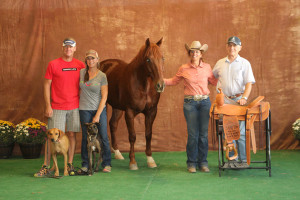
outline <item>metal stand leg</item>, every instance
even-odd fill
[[[270,143],[271,127],[271,111],[269,111],[269,116],[266,121],[266,165],[267,169],[265,170],[269,170],[269,177],[271,177],[271,150]]]
[[[223,130],[223,123],[222,119],[218,119],[220,120],[216,120],[216,133],[218,137],[218,156],[219,172],[219,177],[221,177],[221,171],[224,171],[224,168],[223,167],[225,163],[224,159],[223,144],[222,136]]]
[[[219,163],[218,161],[219,165],[219,177],[221,177],[221,170],[222,172],[221,165],[222,167],[221,162],[221,157],[222,159],[221,152],[221,143],[220,139],[221,141],[221,137],[222,136],[218,135],[218,155]]]
[[[221,153],[221,140],[219,132],[219,120],[216,120],[216,128],[215,126],[216,130],[216,134],[218,138],[218,163],[219,173],[219,177],[221,177],[221,165],[222,167],[221,162],[221,156],[222,158]]]

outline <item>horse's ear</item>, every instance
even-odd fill
[[[162,44],[163,37],[156,43],[158,47],[159,46]]]
[[[146,45],[146,47],[147,49],[150,45],[150,39],[148,37],[145,43]]]

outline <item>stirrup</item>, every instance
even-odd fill
[[[229,143],[231,144],[227,144],[225,148],[226,152],[226,158],[229,160],[234,160],[238,157],[238,153],[233,143]],[[234,155],[230,157],[229,155],[229,151],[230,152],[233,151],[234,151]]]

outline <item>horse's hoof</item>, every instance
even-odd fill
[[[129,169],[132,170],[138,170],[138,168],[137,164],[130,164]]]
[[[151,168],[156,168],[157,166],[155,162],[147,162],[148,167]]]
[[[147,156],[147,163],[149,168],[156,168],[157,166],[152,156]]]

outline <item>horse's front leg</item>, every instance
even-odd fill
[[[111,135],[112,145],[112,149],[115,154],[115,159],[125,160],[124,159],[124,158],[120,152],[118,148],[117,142],[116,135],[115,136],[117,130],[118,124],[119,121],[122,116],[123,112],[123,111],[116,109],[113,108],[112,110],[112,114],[111,118],[109,122]]]
[[[136,134],[134,128],[134,120],[135,114],[133,110],[127,109],[125,113],[125,119],[129,135],[130,149],[129,157],[130,159],[130,164],[129,166],[130,170],[138,170],[138,167],[135,159],[134,146],[136,139]]]
[[[152,109],[146,112],[145,113],[145,129],[146,147],[146,151],[145,151],[147,158],[147,164],[149,168],[153,168],[157,167],[157,166],[152,156],[151,145],[152,133],[152,129],[153,123],[155,119],[157,112],[157,107],[153,107]]]

